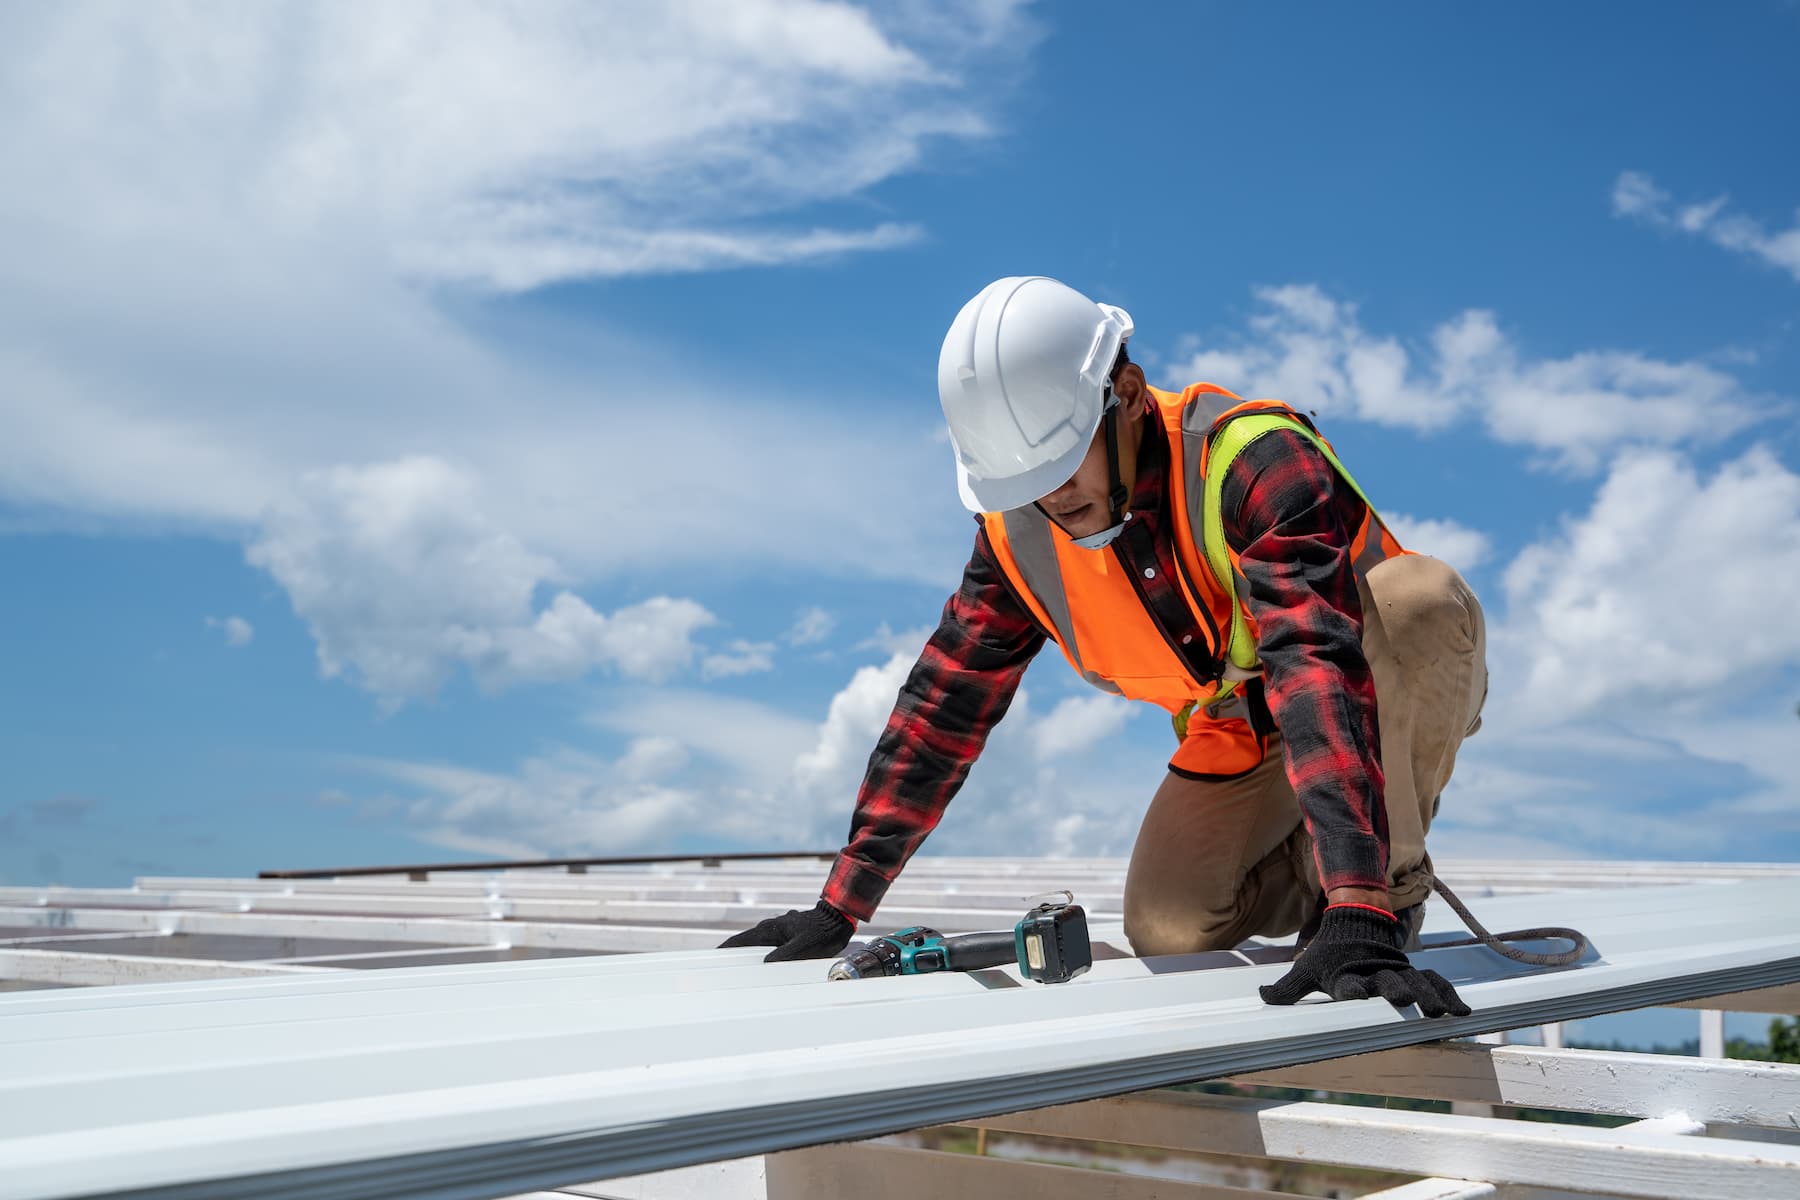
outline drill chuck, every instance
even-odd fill
[[[850,947],[846,953],[832,964],[828,971],[828,978],[833,980],[860,979],[894,974],[897,970],[890,970],[882,956],[865,944],[855,944]]]

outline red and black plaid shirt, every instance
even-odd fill
[[[1282,738],[1285,767],[1312,836],[1324,887],[1385,888],[1387,844],[1373,678],[1361,647],[1362,611],[1348,552],[1365,506],[1314,447],[1298,434],[1280,430],[1254,440],[1232,464],[1223,487],[1225,535],[1250,586],[1249,605],[1257,623],[1268,707]],[[846,844],[823,890],[823,900],[854,919],[868,920],[897,873],[939,821],[995,726],[1005,714],[1026,668],[1048,637],[1010,588],[981,529],[963,579],[905,683],[869,763]],[[1131,503],[1134,521],[1150,534],[1116,539],[1112,547],[1159,611],[1188,610],[1177,589],[1167,490],[1168,446],[1152,425],[1144,436]]]

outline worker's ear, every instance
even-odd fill
[[[1141,367],[1136,362],[1128,362],[1120,370],[1113,384],[1114,392],[1128,409],[1139,413],[1146,412],[1152,397]]]

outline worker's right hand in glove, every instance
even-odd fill
[[[855,930],[855,923],[821,899],[811,911],[791,910],[782,915],[765,919],[750,929],[727,939],[719,948],[759,946],[775,946],[763,961],[772,962],[835,957],[847,946]]]
[[[1399,1009],[1415,1003],[1424,1017],[1467,1016],[1471,1011],[1448,981],[1435,971],[1415,969],[1401,950],[1404,934],[1401,922],[1382,910],[1361,904],[1336,904],[1326,908],[1319,930],[1283,978],[1258,990],[1265,1004],[1290,1005],[1317,990],[1336,1000],[1363,999],[1381,996]]]

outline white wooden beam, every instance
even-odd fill
[[[1471,1177],[1497,1184],[1581,1190],[1660,1200],[1740,1200],[1744,1197],[1800,1194],[1800,1147],[1689,1137],[1651,1129],[1610,1130],[1306,1102],[1283,1104],[1186,1093],[1155,1092],[970,1122],[978,1127],[1020,1133],[1110,1141],[1184,1151],[1259,1156],[1383,1169],[1403,1161],[1409,1169],[1447,1177]]]
[[[0,906],[0,924],[85,932],[107,930],[309,938],[413,943],[448,946],[541,946],[617,953],[646,951],[715,948],[722,935],[714,928],[454,919],[258,913],[164,909],[128,910]]]
[[[595,1200],[769,1200],[763,1156],[728,1160],[668,1171],[568,1186],[560,1193],[565,1197],[580,1197]]]
[[[279,914],[331,914],[365,916],[459,918],[495,920],[608,922],[625,925],[649,923],[715,927],[728,930],[746,927],[779,909],[777,905],[723,900],[641,900],[570,897],[550,899],[519,896],[498,892],[483,894],[439,894],[424,886],[409,894],[178,890],[163,891],[63,888],[43,889],[0,887],[0,905],[64,908],[113,908]],[[979,909],[960,904],[950,907],[909,905],[888,900],[880,912],[880,924],[923,925],[946,930],[1011,927],[1025,911],[1023,900],[1005,907]],[[1090,907],[1090,920],[1121,919],[1121,910]]]
[[[1277,1193],[1130,1175],[1122,1173],[872,1143],[832,1145],[768,1156],[767,1200],[920,1200],[927,1197],[976,1197],[987,1200],[1280,1200]]]
[[[272,964],[320,966],[400,967],[425,964],[423,960],[450,955],[472,956],[483,954],[502,955],[510,948],[486,946],[452,945],[381,951],[372,951],[338,954],[306,955],[258,960]]]
[[[47,928],[37,934],[0,939],[0,947],[30,948],[45,942],[76,943],[87,941],[105,941],[160,938],[168,936],[160,930],[114,931],[105,931],[72,934]]]
[[[1800,984],[1731,993],[1708,998],[1676,1002],[1672,1007],[1739,1012],[1800,1015]]]
[[[1232,1083],[1568,1110],[1608,1115],[1652,1118],[1681,1113],[1699,1121],[1791,1129],[1800,1128],[1800,1065],[1521,1046],[1490,1046],[1465,1042],[1444,1042],[1354,1056],[1235,1077]]]
[[[330,968],[166,957],[0,948],[0,978],[75,986],[103,986],[119,984],[158,983],[240,977],[325,973]]]
[[[1723,1059],[1725,1054],[1724,1012],[1716,1009],[1710,1009],[1699,1012],[1699,1054],[1704,1058],[1716,1060]]]
[[[1500,1191],[1491,1183],[1441,1178],[1429,1178],[1363,1195],[1359,1200],[1498,1200]]]

